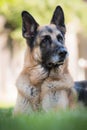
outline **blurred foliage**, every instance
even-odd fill
[[[67,0],[30,0],[32,1],[28,0],[0,0],[0,14],[2,14],[6,17],[7,23],[6,25],[7,27],[12,29],[12,32],[11,37],[13,38],[20,39],[21,27],[21,12],[24,10],[26,10],[30,12],[35,18],[38,22],[38,23],[42,24],[49,23],[52,16],[54,10],[57,5],[61,5],[63,8],[65,13],[66,23],[69,22],[75,18],[78,18],[80,21],[85,31],[86,29],[87,31],[87,24],[86,20],[87,14],[86,15],[87,9],[87,3],[82,0],[69,0],[71,1]]]
[[[42,112],[37,113],[33,113],[30,115],[20,115],[16,117],[13,117],[12,114],[12,108],[10,109],[0,109],[0,130],[87,130],[87,109],[75,110],[60,111],[55,113],[56,112],[50,112],[46,113]]]

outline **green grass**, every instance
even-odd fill
[[[64,111],[60,111],[56,113],[54,112],[45,113],[43,112],[38,113],[34,113],[28,116],[29,115],[22,115],[15,117],[12,116],[12,108],[8,109],[0,109],[0,130],[87,130],[87,109],[77,110],[69,111],[71,110]]]

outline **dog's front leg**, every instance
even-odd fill
[[[48,111],[50,109],[55,109],[57,110],[61,108],[62,109],[64,109],[68,107],[72,108],[75,104],[76,100],[76,93],[73,86],[74,85],[73,82],[72,78],[68,75],[63,75],[63,79],[59,80],[56,79],[56,80],[51,79],[50,77],[45,81],[44,82],[42,85],[41,90],[41,99],[42,109],[46,111]]]
[[[39,104],[39,99],[40,87],[37,87],[37,88],[30,83],[28,75],[27,74],[25,75],[20,75],[18,79],[16,84],[18,93],[17,96],[16,105],[15,106],[14,113],[15,115],[21,113],[27,113],[27,114],[32,112],[38,110]]]
[[[16,84],[18,92],[17,100],[16,101],[16,105],[14,110],[14,114],[23,113],[31,113],[31,111],[34,111],[39,110],[40,96],[40,89],[41,83],[44,79],[45,78],[47,77],[47,72],[46,74],[43,68],[40,68],[40,66],[36,66],[38,67],[34,67],[33,69],[27,69],[29,68],[24,69],[18,78]]]

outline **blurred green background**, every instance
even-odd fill
[[[53,11],[57,5],[61,5],[63,7],[65,14],[66,23],[70,22],[71,21],[75,18],[78,18],[83,28],[85,34],[87,31],[87,18],[86,14],[87,10],[87,5],[86,0],[55,0],[30,0],[32,1],[26,0],[0,0],[0,14],[3,14],[5,16],[6,20],[6,27],[10,28],[12,30],[11,33],[11,37],[13,38],[20,39],[21,25],[21,13],[23,10],[27,10],[28,11],[35,17],[38,22],[38,23],[42,24],[49,23],[52,16]]]

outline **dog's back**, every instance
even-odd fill
[[[78,99],[79,101],[85,103],[83,104],[87,106],[87,81],[76,81],[75,84],[75,88],[77,91],[78,95]]]

